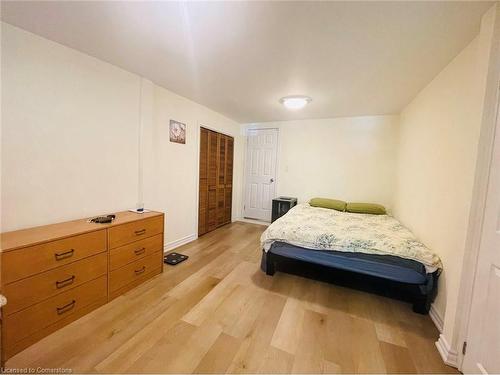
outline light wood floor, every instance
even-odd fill
[[[177,250],[190,256],[188,261],[175,267],[165,266],[164,273],[48,337],[8,361],[7,367],[26,367],[71,368],[74,372],[223,373],[386,373],[430,373],[457,372],[443,363],[434,344],[439,335],[429,317],[413,313],[409,304],[362,292],[277,272],[274,277],[266,276],[259,268],[260,255],[259,238],[265,227],[246,223],[233,223],[209,234]]]

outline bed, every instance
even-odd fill
[[[406,290],[415,312],[426,314],[437,293],[437,285],[442,266],[440,258],[418,241],[410,231],[389,215],[375,215],[341,212],[331,209],[313,207],[307,204],[300,204],[291,209],[288,213],[270,225],[262,235],[261,242],[263,249],[261,267],[266,274],[273,275],[277,270],[287,272],[289,266],[294,263],[300,265],[315,265],[332,274],[348,274],[350,279],[362,275],[370,285],[382,280],[387,285],[395,286],[400,290]]]

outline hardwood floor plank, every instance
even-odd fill
[[[204,320],[208,319],[211,314],[215,311],[221,302],[229,295],[236,284],[240,284],[243,285],[251,283],[251,276],[256,272],[254,264],[247,262],[241,262],[231,273],[227,275],[211,293],[204,298],[190,311],[182,319],[187,322],[198,326],[202,324]]]
[[[396,345],[403,347],[406,347],[406,342],[399,326],[396,321],[390,324],[376,322],[374,323],[377,337],[379,341]]]
[[[296,279],[300,279],[299,277],[291,274],[284,273],[278,272],[272,277],[273,281],[270,291],[279,295],[285,297],[289,297]]]
[[[269,349],[273,333],[279,320],[285,304],[285,298],[271,294],[267,294],[262,308],[252,328],[244,338],[237,353],[228,369],[227,373],[254,373],[259,372],[265,360],[265,356]]]
[[[354,317],[344,311],[331,310],[327,316],[327,327],[326,325],[328,344],[326,350],[325,359],[338,365],[342,373],[354,373],[357,367],[355,363],[354,356],[355,351],[360,350],[356,346],[356,341],[353,335]]]
[[[271,346],[270,345],[267,349],[258,371],[259,373],[276,374],[288,374],[292,372],[293,362],[294,358],[293,355]]]
[[[291,354],[295,354],[300,341],[300,329],[296,329],[302,327],[305,312],[306,298],[308,291],[308,287],[314,284],[314,281],[298,277],[292,278],[292,284],[288,292],[288,298],[270,344],[275,347]]]
[[[387,369],[388,373],[417,373],[416,369],[408,349],[407,348],[395,345],[389,343],[381,342],[380,346],[386,369]]]
[[[217,258],[215,262],[211,262],[206,268],[206,272],[207,274],[216,278],[223,279],[242,261],[238,256],[239,255],[227,251]]]
[[[166,366],[162,367],[162,372],[173,373],[191,373],[197,366],[216,341],[222,332],[222,327],[209,323],[197,328],[181,348],[175,355],[171,355]]]
[[[220,326],[225,333],[229,335],[230,327],[234,326],[239,318],[244,312],[245,305],[247,300],[245,287],[237,284],[231,287],[231,292],[222,300],[211,314],[203,321]]]
[[[221,333],[215,342],[201,360],[193,372],[194,373],[210,374],[214,373],[218,374],[225,373],[229,367],[241,344],[241,340],[228,335],[224,333]]]
[[[303,323],[305,311],[300,300],[293,298],[288,298],[282,313],[276,329],[272,338],[271,345],[275,347],[291,354],[295,354],[300,343],[299,339],[300,337],[300,330],[298,329]]]
[[[163,335],[158,341],[134,361],[131,365],[127,366],[120,371],[113,371],[115,372],[138,373],[167,373],[172,360],[181,353],[181,351],[188,347],[186,345],[191,337],[195,332],[197,327],[181,321],[177,321],[177,323],[170,329],[162,331]]]
[[[251,329],[260,312],[263,307],[266,298],[266,292],[264,292],[259,289],[252,286],[248,286],[244,288],[244,294],[242,303],[239,307],[236,318],[232,323],[225,326],[224,328],[224,332],[234,337],[241,338],[245,337]]]
[[[299,337],[300,347],[296,351],[292,369],[292,373],[323,373],[324,371],[325,350],[327,345],[327,340],[326,331],[327,319],[326,315],[305,309],[302,327],[298,327],[301,333]]]
[[[323,362],[323,373],[326,374],[338,374],[342,373],[341,367],[338,364],[325,360]]]
[[[331,308],[333,299],[332,300],[330,291],[332,290],[331,286],[323,282],[315,281],[308,289],[305,295],[304,308],[313,311],[323,314],[328,314]]]
[[[352,335],[355,339],[353,356],[356,370],[355,373],[387,373],[382,355],[379,342],[377,338],[373,322],[365,319],[356,318],[353,320],[352,331]]]

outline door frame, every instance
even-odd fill
[[[243,179],[241,207],[241,215],[242,219],[247,220],[245,217],[246,195],[247,181],[247,177],[246,168],[248,157],[248,137],[249,131],[260,130],[276,130],[277,136],[276,159],[276,167],[275,186],[274,199],[277,195],[279,184],[279,169],[281,149],[280,136],[280,128],[276,126],[249,125],[245,128],[244,132],[245,142],[245,148],[243,164]],[[255,220],[253,219],[247,219],[250,220]]]
[[[488,66],[487,82],[480,131],[476,168],[465,248],[454,329],[456,333],[450,349],[456,351],[456,360],[458,369],[462,370],[465,355],[463,354],[462,345],[467,342],[474,285],[480,251],[480,247],[488,189],[489,177],[493,159],[494,137],[500,137],[500,133],[495,134],[497,129],[497,114],[500,119],[500,7],[497,3],[494,10],[495,14],[493,35]]]

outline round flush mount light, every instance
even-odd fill
[[[312,101],[313,100],[309,97],[305,96],[288,96],[280,99],[280,103],[281,103],[288,109],[292,110],[296,110],[304,108],[308,103]]]

